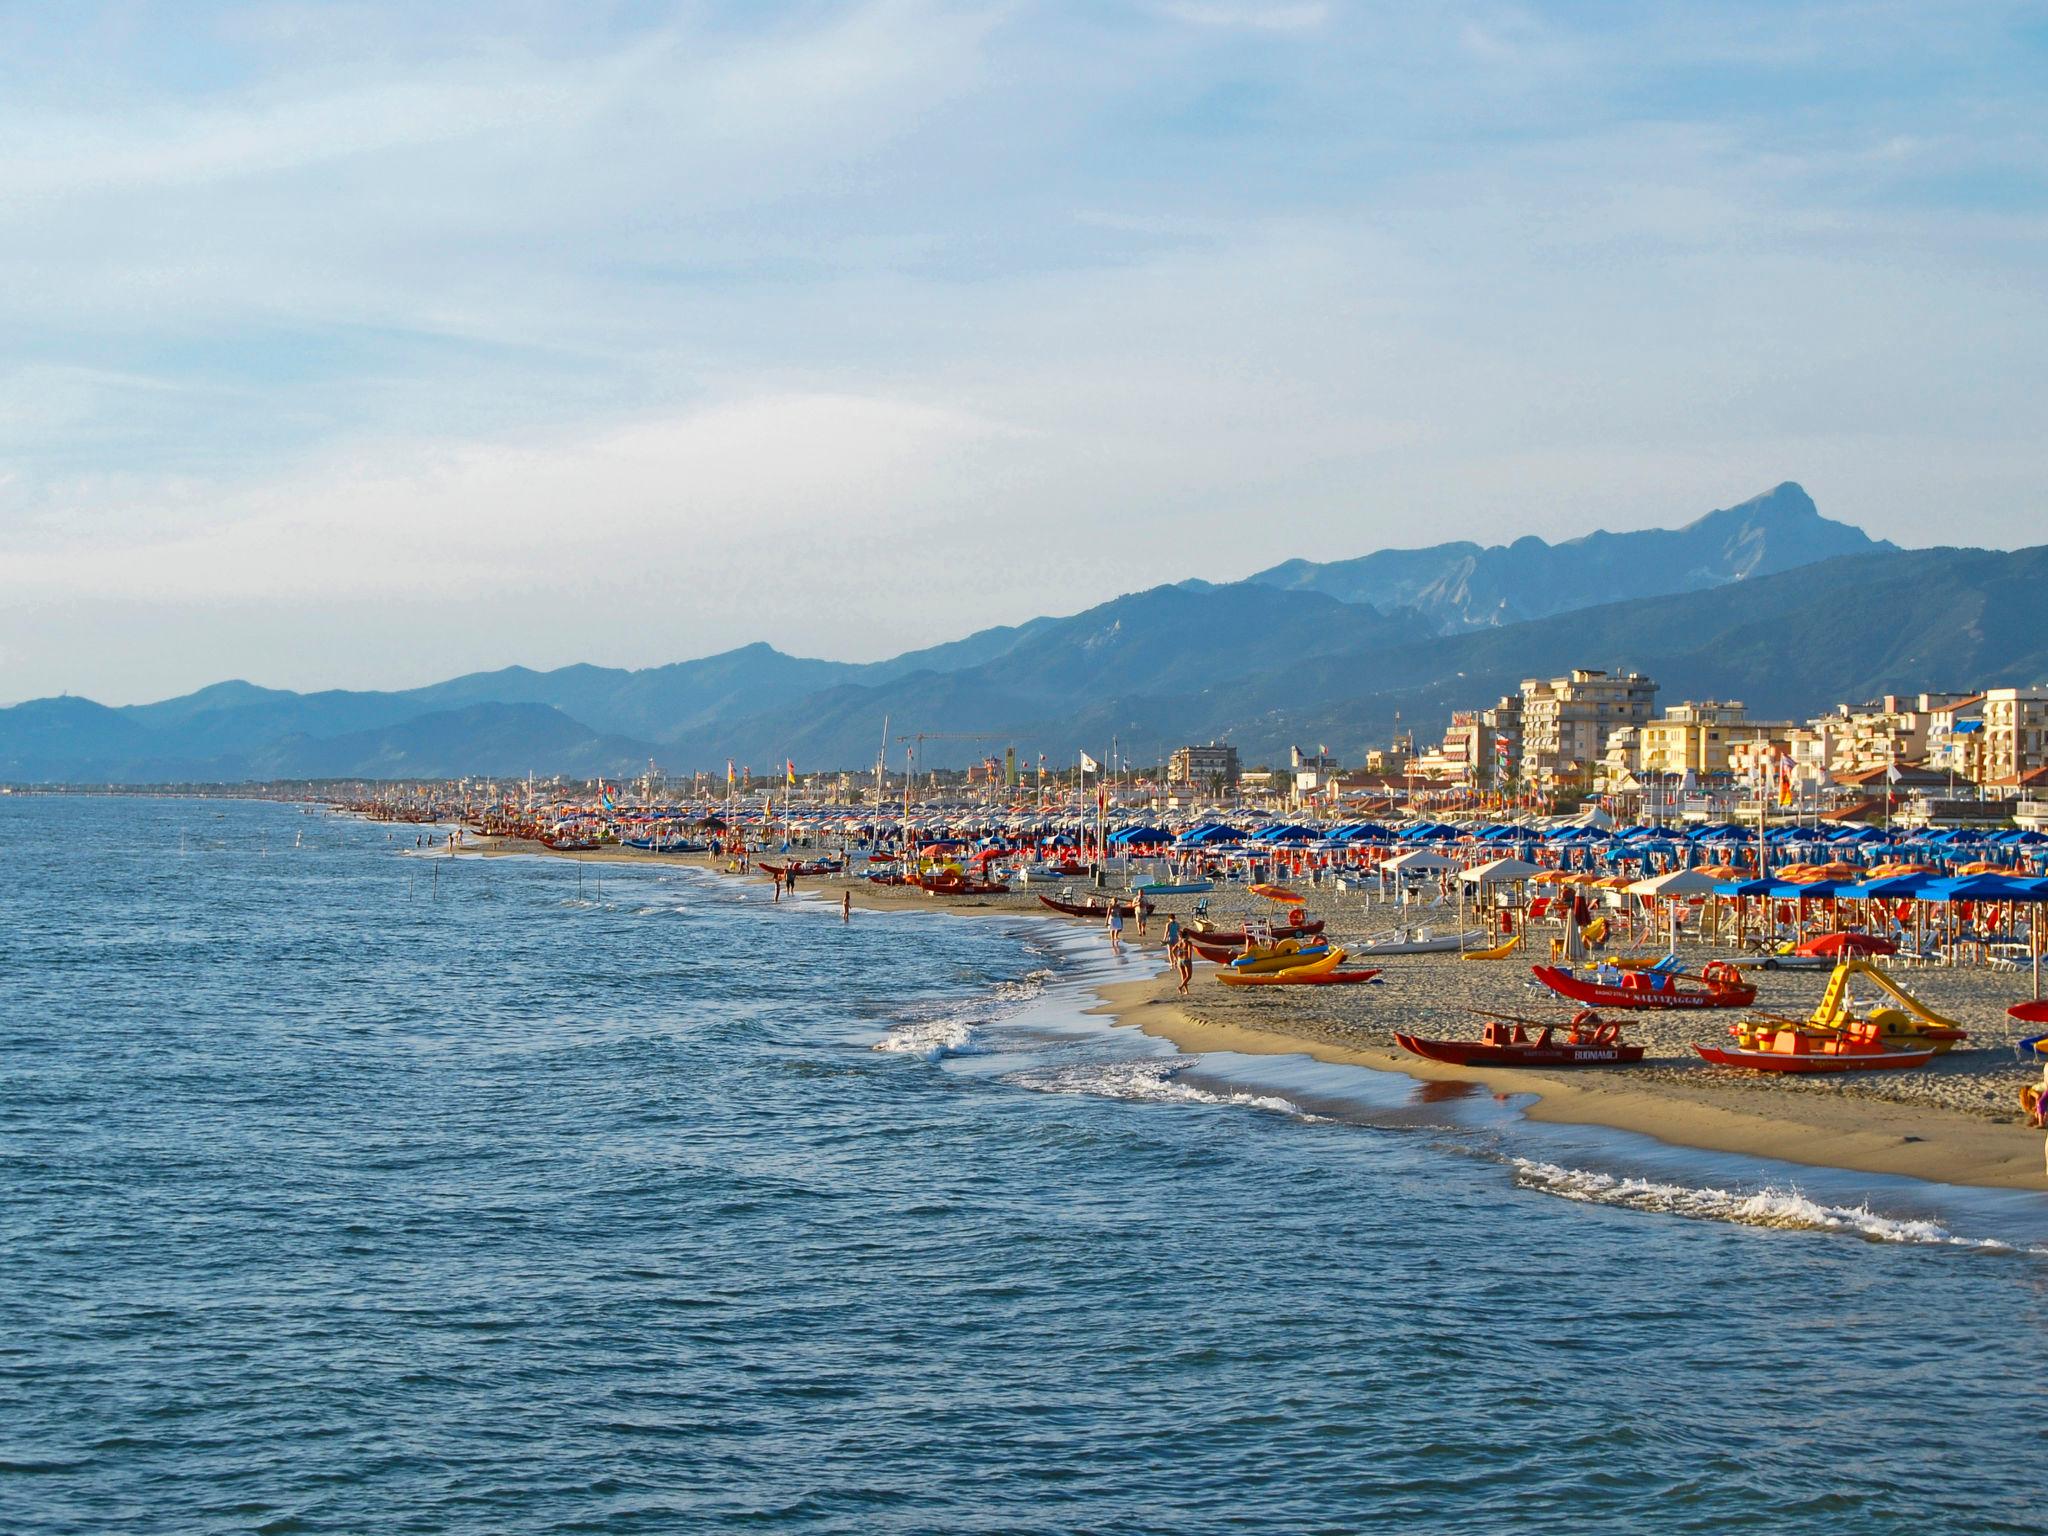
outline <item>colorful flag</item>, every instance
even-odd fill
[[[1781,807],[1789,807],[1795,803],[1795,793],[1791,758],[1789,753],[1780,759],[1779,772],[1778,802]]]
[[[796,777],[793,759],[786,759],[786,784],[793,788],[796,782]]]
[[[727,771],[727,788],[729,794],[734,786],[735,778],[735,766],[733,760],[728,760]]]
[[[1079,754],[1080,768],[1085,773],[1100,773],[1101,765],[1088,753],[1083,751]]]

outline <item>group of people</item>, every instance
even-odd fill
[[[1188,993],[1194,970],[1195,956],[1194,946],[1181,928],[1177,917],[1170,915],[1164,932],[1164,941],[1169,960],[1177,976],[1177,991],[1181,994]],[[1122,954],[1124,926],[1124,912],[1121,904],[1112,901],[1106,921],[1106,929],[1112,951]],[[1148,936],[1146,903],[1141,899],[1135,903],[1139,937]]]

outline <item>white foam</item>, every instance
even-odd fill
[[[1693,1218],[1780,1229],[1846,1233],[1874,1242],[1952,1246],[2007,1252],[2015,1251],[2011,1245],[1996,1240],[1960,1238],[1933,1221],[1882,1216],[1865,1206],[1852,1207],[1822,1205],[1797,1191],[1768,1188],[1746,1194],[1709,1187],[1693,1187],[1567,1168],[1553,1163],[1517,1158],[1513,1160],[1517,1185],[1577,1201]]]
[[[1298,1107],[1283,1097],[1240,1091],[1219,1091],[1182,1081],[1179,1075],[1198,1062],[1193,1056],[1145,1060],[1098,1062],[1013,1074],[1006,1081],[1041,1092],[1098,1097],[1134,1102],[1210,1104],[1259,1109],[1306,1118]]]
[[[896,1026],[874,1045],[873,1050],[919,1056],[927,1061],[937,1061],[949,1056],[979,1054],[988,1048],[977,1039],[971,1020],[958,1017],[942,1016],[910,1021]]]
[[[1023,977],[999,982],[994,989],[994,996],[1002,1002],[1011,1003],[1027,1002],[1039,996],[1055,974],[1052,970],[1042,968],[1026,973]]]

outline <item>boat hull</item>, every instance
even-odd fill
[[[1549,1067],[1586,1067],[1628,1064],[1641,1062],[1646,1048],[1639,1045],[1611,1044],[1496,1045],[1478,1041],[1432,1040],[1396,1032],[1393,1039],[1405,1050],[1424,1058],[1448,1064],[1466,1066]]]
[[[1343,969],[1296,971],[1251,975],[1233,972],[1219,973],[1218,980],[1231,986],[1256,986],[1275,985],[1298,986],[1333,986],[1363,984],[1375,979],[1383,973],[1375,968],[1347,970]]]
[[[1049,909],[1069,916],[1093,918],[1106,918],[1111,910],[1107,903],[1087,903],[1066,901],[1040,894],[1038,900]],[[1115,908],[1128,916],[1136,916],[1140,905],[1135,901],[1119,901]],[[1150,902],[1146,902],[1143,909],[1148,915],[1157,909]]]
[[[1283,954],[1269,955],[1252,958],[1241,957],[1230,962],[1231,971],[1240,975],[1257,975],[1286,971],[1327,961],[1332,952],[1325,947]]]
[[[1376,956],[1451,953],[1459,952],[1467,943],[1485,938],[1482,934],[1473,933],[1462,936],[1450,935],[1425,939],[1402,939],[1375,941],[1353,946],[1353,954]]]
[[[1714,1065],[1766,1072],[1794,1074],[1838,1073],[1871,1070],[1898,1070],[1925,1067],[1939,1052],[1932,1050],[1904,1052],[1894,1051],[1846,1053],[1783,1053],[1771,1051],[1752,1051],[1695,1045],[1694,1049],[1703,1059]]]
[[[1688,988],[1640,989],[1584,980],[1554,966],[1538,965],[1531,968],[1536,978],[1551,990],[1571,1000],[1591,1006],[1627,1009],[1733,1008],[1750,1006],[1756,999],[1756,988],[1745,985],[1716,985]]]

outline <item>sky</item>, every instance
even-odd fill
[[[1832,515],[1904,544],[2019,546],[2048,538],[2048,1],[1789,0],[1531,4],[1228,0],[773,3],[106,3],[0,0],[0,701],[63,692],[134,703],[235,676],[278,687],[400,687],[505,664],[651,666],[763,640],[795,653],[861,661],[1166,581],[1433,542],[1674,525],[1794,478]]]

